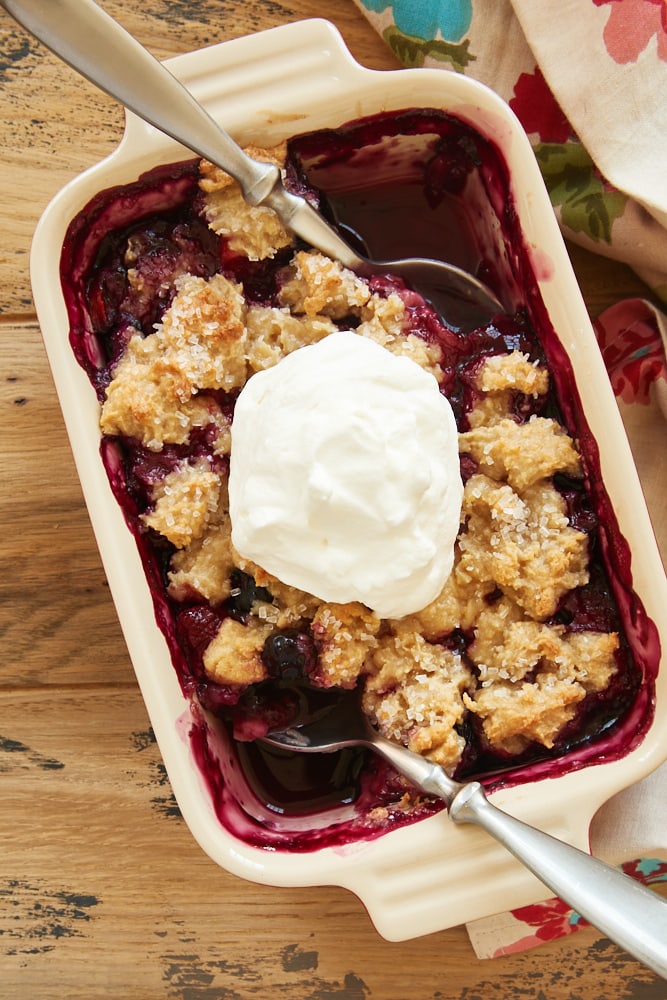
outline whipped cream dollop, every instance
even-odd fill
[[[427,606],[440,592],[452,569],[462,498],[456,425],[450,404],[441,393],[434,377],[408,358],[394,355],[378,344],[350,331],[341,331],[289,354],[272,368],[253,374],[239,395],[233,420],[229,492],[232,541],[238,552],[284,582],[330,603],[359,601],[384,618],[401,617]]]

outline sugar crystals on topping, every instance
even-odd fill
[[[574,440],[557,420],[535,414],[523,421],[512,410],[518,394],[537,401],[549,391],[549,372],[519,350],[487,356],[476,371],[475,398],[458,450],[475,471],[467,478],[453,570],[438,597],[418,612],[399,619],[380,619],[361,603],[332,604],[285,584],[233,551],[226,481],[230,445],[229,416],[222,399],[239,391],[253,374],[276,365],[282,358],[335,332],[342,323],[394,353],[406,355],[441,381],[443,374],[443,347],[411,332],[405,301],[395,290],[380,295],[364,279],[316,252],[296,251],[283,273],[276,302],[247,302],[242,284],[219,273],[208,279],[185,273],[176,278],[163,318],[146,338],[134,333],[115,367],[102,409],[101,424],[104,434],[133,440],[153,454],[189,444],[198,433],[207,435],[207,450],[185,458],[153,482],[141,520],[145,530],[158,533],[173,547],[166,582],[174,601],[202,600],[219,609],[233,592],[232,576],[239,571],[252,578],[256,587],[243,621],[224,616],[202,659],[210,680],[242,690],[267,678],[263,651],[268,638],[292,629],[310,635],[318,658],[310,681],[325,686],[363,686],[363,707],[382,732],[454,770],[465,752],[465,725],[478,725],[488,746],[511,756],[534,742],[551,748],[586,696],[605,689],[615,672],[619,638],[614,632],[570,632],[553,618],[564,598],[589,580],[588,537],[571,525],[565,500],[554,484],[554,475],[581,476],[581,461]],[[229,177],[203,161],[200,181],[206,219],[233,252],[261,261],[292,245],[292,238],[270,209],[250,209]],[[253,153],[283,168],[285,148]],[[458,635],[466,640],[459,646],[446,640]]]

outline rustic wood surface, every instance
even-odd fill
[[[1,218],[0,245],[3,278],[0,293],[0,634],[3,638],[0,671],[0,997],[34,1000],[117,997],[127,999],[232,1000],[280,995],[287,1000],[418,1000],[437,997],[449,1000],[572,1000],[666,1000],[667,986],[591,928],[523,955],[492,961],[477,961],[463,927],[401,944],[388,944],[377,935],[359,901],[337,888],[275,889],[246,883],[222,871],[201,852],[179,815],[131,668],[84,507],[34,313],[28,278],[28,252],[33,229],[48,200],[65,182],[112,150],[122,132],[123,112],[30,39],[0,11]],[[349,0],[324,8],[309,0],[109,0],[102,4],[160,58],[289,21],[325,14],[336,23],[358,61],[378,69],[394,68],[395,60]],[[592,315],[620,297],[645,292],[629,270],[573,248],[573,259]],[[657,491],[664,453],[636,415],[638,459],[663,547],[665,536],[663,493]]]

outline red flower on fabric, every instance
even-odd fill
[[[649,404],[651,385],[660,378],[667,381],[667,368],[662,340],[657,324],[656,313],[648,303],[639,298],[620,302],[603,312],[594,323],[595,331],[615,395],[627,403],[637,403],[645,405]]]
[[[533,929],[530,933],[507,940],[493,951],[492,957],[500,957],[518,953],[534,947],[544,942],[558,939],[590,925],[585,919],[559,898],[554,897],[543,902],[517,908],[511,911],[514,918],[521,924]],[[625,863],[621,866],[624,873],[646,885],[667,881],[667,861],[648,859],[636,859]]]
[[[610,6],[609,17],[603,32],[604,42],[609,54],[616,63],[623,64],[636,62],[651,40],[655,36],[657,40],[657,55],[663,61],[667,61],[667,0],[592,0],[596,7]]]
[[[572,136],[572,128],[548,86],[540,70],[537,66],[533,74],[522,73],[517,80],[514,89],[514,96],[509,103],[528,134],[537,133],[542,142],[564,143]]]
[[[536,929],[534,937],[540,941],[549,941],[558,939],[572,932],[577,926],[587,926],[587,922],[582,917],[574,914],[570,906],[558,898],[553,898],[543,902],[514,909],[512,913],[519,920]]]

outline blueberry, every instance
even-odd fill
[[[280,632],[276,632],[267,639],[263,648],[262,659],[271,677],[287,680],[297,680],[308,676],[314,668],[317,658],[312,639],[308,634],[294,630],[287,630]]]
[[[229,602],[230,611],[236,616],[243,617],[250,612],[253,605],[256,601],[270,603],[272,598],[268,590],[257,586],[253,577],[235,568],[231,575],[232,597]]]

